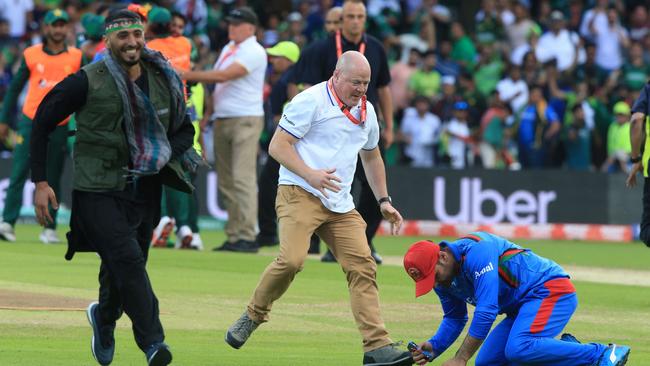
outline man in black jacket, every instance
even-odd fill
[[[112,362],[115,347],[113,334],[117,319],[125,312],[131,320],[137,345],[145,353],[148,365],[168,365],[172,357],[169,347],[164,342],[164,333],[159,317],[158,303],[145,268],[152,231],[159,219],[162,183],[190,193],[193,188],[183,177],[180,161],[193,168],[198,161],[191,148],[194,130],[186,112],[181,80],[159,53],[145,48],[143,25],[138,14],[125,10],[118,10],[108,15],[105,25],[106,52],[102,61],[86,66],[57,85],[44,99],[36,113],[31,143],[32,179],[36,184],[35,203],[36,216],[41,226],[52,220],[47,207],[58,208],[57,200],[48,183],[45,170],[47,140],[57,121],[76,112],[77,130],[74,151],[73,201],[66,259],[70,260],[76,251],[96,251],[101,258],[99,302],[89,304],[87,315],[93,330],[92,351],[97,362],[104,366]]]

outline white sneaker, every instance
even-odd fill
[[[60,243],[60,240],[57,235],[56,231],[52,229],[47,228],[42,231],[42,232],[39,237],[40,241],[45,244],[53,244]]]
[[[16,238],[14,230],[12,226],[8,223],[4,222],[0,222],[0,240],[2,240],[10,242],[15,242]]]
[[[160,221],[156,228],[154,229],[151,242],[151,247],[160,247],[165,248],[167,245],[167,241],[170,235],[174,229],[175,223],[174,219],[167,216],[163,216]]]
[[[193,233],[192,236],[192,241],[190,245],[191,248],[197,250],[204,250],[203,243],[199,233]]]
[[[191,229],[186,225],[182,225],[179,229],[176,234],[176,238],[177,238],[175,246],[176,249],[189,249],[193,239],[193,234]]]

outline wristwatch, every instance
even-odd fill
[[[379,206],[380,205],[385,202],[387,202],[391,204],[392,206],[392,198],[389,196],[388,196],[380,198],[377,202]]]
[[[641,155],[636,157],[630,157],[630,162],[634,164],[639,163],[642,159]]]

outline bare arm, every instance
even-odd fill
[[[202,131],[206,128],[209,123],[214,110],[213,102],[211,93],[206,85],[203,86],[205,91],[204,96],[204,107],[203,116],[200,122],[200,126]]]
[[[632,115],[631,122],[630,133],[631,147],[632,149],[630,154],[631,158],[641,158],[641,146],[646,137],[645,129],[644,126],[646,117],[645,113],[637,112]],[[643,171],[643,162],[639,161],[633,165],[626,180],[626,185],[633,188],[636,184],[636,174]]]
[[[474,337],[467,335],[461,346],[454,357],[450,360],[446,361],[442,366],[447,366],[466,365],[468,361],[476,352],[480,347],[483,341]]]
[[[386,181],[386,174],[383,160],[378,148],[371,150],[361,150],[360,155],[367,179],[368,183],[374,194],[377,200],[388,196]],[[379,207],[384,218],[388,220],[391,224],[391,231],[394,235],[398,233],[403,222],[402,215],[394,208],[390,202],[384,201]]]
[[[336,182],[341,182],[340,178],[333,174],[336,170],[335,168],[316,170],[308,166],[297,153],[294,146],[299,140],[280,127],[275,132],[269,146],[269,154],[279,163],[287,169],[304,179],[308,184],[322,193],[328,199],[326,189],[335,192],[340,191],[340,187]]]
[[[186,80],[203,82],[214,83],[218,83],[240,78],[248,74],[248,70],[242,65],[236,62],[234,62],[226,68],[222,70],[193,71],[178,72],[182,79]]]
[[[645,138],[644,122],[647,116],[643,113],[638,112],[633,114],[631,120],[630,132],[631,148],[632,146],[631,155],[634,158],[640,156],[641,146]]]

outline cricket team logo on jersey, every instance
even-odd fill
[[[475,271],[475,280],[477,279],[484,274],[490,271],[494,270],[493,264],[490,262],[489,261],[488,265],[483,268],[479,271]]]

